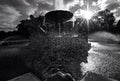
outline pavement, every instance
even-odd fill
[[[27,73],[22,75],[21,75],[12,79],[8,80],[9,81],[42,81],[32,73]]]
[[[119,81],[114,79],[113,79],[102,76],[91,72],[90,72],[86,73],[86,74],[82,80],[79,81]]]
[[[88,63],[81,63],[82,69],[84,73],[88,71],[90,71],[94,73],[95,73],[108,77],[116,79],[119,79],[120,81],[120,63],[119,65],[120,61],[120,45],[118,43],[120,38],[113,34],[106,32],[99,32],[95,33],[89,36],[89,43],[91,43],[91,47],[92,46],[90,50],[89,51],[89,55],[87,59],[88,61]]]

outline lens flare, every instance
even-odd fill
[[[77,19],[81,18],[79,19],[81,19],[80,23],[82,23],[80,24],[85,26],[83,27],[87,27],[87,33],[89,33],[90,29],[90,23],[92,23],[92,18],[94,15],[94,11],[90,10],[92,9],[88,10],[90,9],[82,10],[81,9],[77,10],[74,14],[74,17]]]
[[[90,20],[92,17],[94,13],[92,11],[86,10],[79,10],[77,11],[76,11],[74,15],[77,17],[81,17],[85,19]]]
[[[91,19],[93,15],[92,11],[86,10],[82,10],[81,13],[83,18],[87,19],[87,20]]]

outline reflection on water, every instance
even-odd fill
[[[81,63],[83,73],[85,73],[87,71],[91,71],[96,73],[101,74],[108,77],[115,78],[120,74],[120,62],[119,64],[120,60],[120,46],[116,43],[117,44],[113,43],[112,45],[113,40],[114,42],[116,41],[117,43],[116,38],[114,41],[114,38],[102,37],[105,39],[105,43],[103,39],[102,41],[102,38],[100,42],[100,40],[98,42],[96,40],[98,40],[98,39],[93,39],[91,43],[90,41],[92,47],[89,52],[89,55],[87,59],[88,61],[88,63]],[[102,32],[101,32],[99,37],[99,34],[95,35],[98,37],[95,37],[101,39],[100,38],[101,38],[102,34]],[[113,37],[116,35],[112,35]],[[109,34],[110,33],[106,34],[109,35]],[[95,36],[94,34],[93,36]],[[95,41],[96,41],[95,43],[94,41]],[[109,42],[106,42],[107,41]]]

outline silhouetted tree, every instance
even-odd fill
[[[113,24],[115,20],[115,18],[113,14],[113,13],[110,12],[110,10],[106,9],[102,11],[100,11],[93,17],[93,21],[94,19],[98,25],[99,25],[100,29],[109,31],[113,28]]]
[[[116,26],[116,29],[119,34],[120,32],[120,20],[119,20]]]
[[[0,31],[0,40],[4,38],[5,38],[5,32],[4,31]]]
[[[18,29],[18,33],[21,35],[25,37],[29,37],[30,34],[27,27],[26,28],[25,23],[28,21],[26,20],[22,20],[20,24],[17,25]]]
[[[20,24],[17,25],[19,26],[17,26],[19,34],[24,36],[27,37],[29,37],[34,31],[34,33],[38,31],[43,32],[41,29],[42,29],[42,27],[44,16],[35,17],[32,15],[30,15],[30,19],[28,20],[22,20]]]

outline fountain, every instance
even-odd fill
[[[46,31],[48,32],[44,34],[38,33],[40,32],[33,34],[30,38],[31,42],[30,43],[30,47],[29,45],[30,52],[26,59],[28,61],[26,61],[27,66],[39,73],[45,81],[45,78],[47,81],[47,78],[53,76],[51,75],[55,74],[59,72],[62,72],[62,74],[69,74],[76,80],[80,80],[82,76],[82,74],[80,70],[80,64],[81,62],[85,62],[87,61],[88,51],[90,48],[90,44],[89,46],[88,42],[83,34],[77,32],[71,31],[73,32],[69,31],[67,32],[63,31],[59,30],[61,31]],[[47,19],[45,20],[48,20],[52,22],[51,24],[53,23],[57,24],[57,26],[59,27],[63,27],[61,26],[62,25],[58,26],[58,22],[59,23],[63,22],[61,23],[64,25],[66,23],[63,23],[64,22],[68,20],[72,17],[72,13],[67,11],[59,10],[55,11],[52,11],[47,13],[45,16]],[[58,29],[62,29],[60,28],[58,28]],[[53,28],[52,30],[54,30]],[[62,16],[63,15],[65,16]],[[64,27],[63,28],[64,30]]]
[[[59,33],[62,32],[63,26],[63,22],[64,22],[72,18],[73,16],[73,15],[70,11],[60,10],[57,10],[49,12],[45,15],[47,22],[55,23],[56,30],[60,31],[59,32]]]
[[[31,42],[29,48],[30,49],[31,49],[29,54],[26,58],[26,63],[28,67],[29,67],[40,74],[45,81],[46,81],[55,74],[55,75],[59,73],[60,71],[62,74],[63,75],[68,74],[76,80],[80,80],[82,76],[81,70],[80,68],[80,64],[81,62],[85,62],[87,61],[88,51],[90,49],[90,45],[89,45],[87,40],[83,34],[75,31],[69,31],[67,32],[63,31],[65,22],[73,17],[73,15],[71,12],[63,10],[58,9],[58,10],[51,11],[47,13],[46,12],[45,19],[46,21],[44,22],[48,22],[51,24],[55,24],[55,26],[53,25],[51,25],[55,27],[55,29],[53,29],[51,28],[52,31],[46,31],[48,32],[44,34],[38,33],[40,32],[36,33],[30,37]],[[61,1],[59,0],[55,0],[58,1],[61,5]]]

